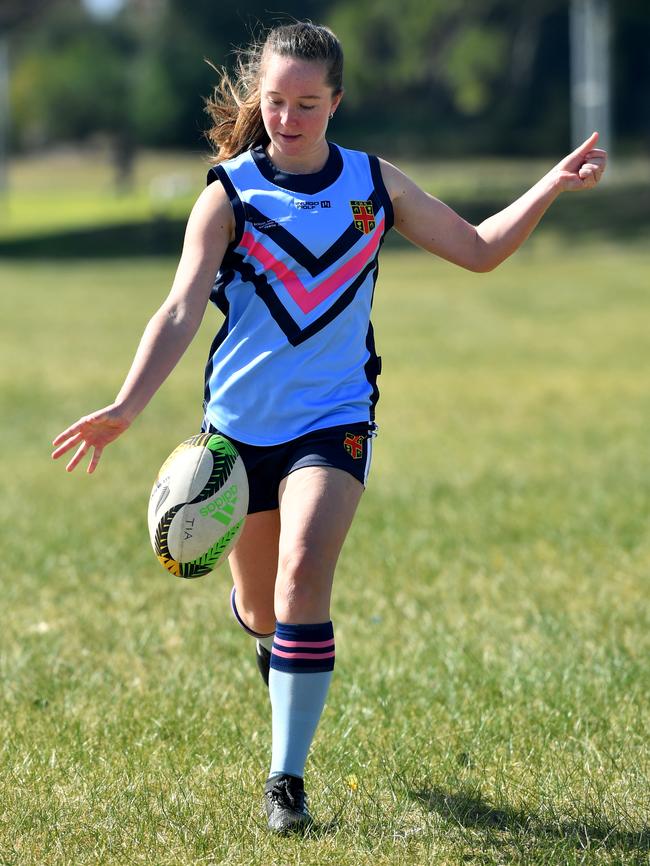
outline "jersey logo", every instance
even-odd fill
[[[346,432],[343,443],[345,450],[351,455],[353,459],[360,459],[363,455],[363,445],[365,437],[363,434],[355,435]]]
[[[374,230],[376,225],[373,205],[371,201],[351,200],[350,205],[352,210],[354,225],[355,228],[364,234],[367,234]]]
[[[297,209],[306,210],[313,210],[319,207],[322,208],[327,209],[331,208],[331,200],[294,200],[295,206]]]

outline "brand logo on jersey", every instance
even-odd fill
[[[373,205],[371,201],[351,200],[350,205],[352,210],[354,225],[355,228],[364,234],[368,234],[375,229],[376,223]]]
[[[317,208],[331,208],[331,201],[327,200],[322,200],[318,201],[314,200],[307,201],[299,200],[295,200],[295,204],[296,208],[304,210],[313,210]]]
[[[362,458],[364,441],[366,437],[362,434],[357,435],[346,433],[343,443],[345,450],[351,455],[353,459],[358,459]]]
[[[251,220],[251,223],[254,228],[260,231],[266,231],[278,227],[278,223],[272,219],[266,219],[259,221]]]

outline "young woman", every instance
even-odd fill
[[[171,292],[147,326],[123,386],[112,404],[78,420],[54,440],[54,458],[77,448],[66,469],[72,471],[92,448],[87,472],[94,472],[105,447],[128,428],[175,366],[195,334],[210,298],[226,317],[211,349],[205,377],[205,429],[223,433],[235,442],[248,469],[251,505],[244,531],[229,560],[234,582],[231,600],[237,622],[257,640],[258,665],[269,687],[272,710],[272,757],[264,798],[270,829],[282,832],[310,824],[303,787],[304,764],[324,705],[334,665],[334,635],[329,611],[335,565],[366,483],[371,458],[379,360],[375,351],[370,315],[379,248],[391,225],[419,247],[472,271],[490,271],[522,245],[553,200],[563,191],[593,188],[605,170],[606,154],[596,147],[597,133],[551,170],[515,203],[475,227],[419,187],[389,162],[329,143],[325,135],[343,95],[341,46],[330,30],[306,22],[271,29],[263,45],[251,51],[234,84],[226,76],[208,106],[214,123],[209,135],[217,151],[215,164],[189,218],[183,250]]]

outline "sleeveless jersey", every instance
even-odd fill
[[[259,146],[210,169],[208,183],[219,179],[228,195],[235,215],[235,238],[227,249],[210,298],[226,317],[212,345],[205,375],[205,412],[207,420],[226,435],[252,445],[276,445],[325,427],[373,421],[378,392],[376,381],[381,366],[375,350],[370,314],[378,267],[378,253],[387,230],[392,226],[393,212],[376,157],[331,145],[327,163],[320,172],[302,175],[279,171]]]

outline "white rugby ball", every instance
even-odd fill
[[[193,578],[205,575],[224,561],[234,546],[243,527],[248,505],[248,482],[243,462],[234,445],[226,438],[218,434],[205,433],[193,437],[181,443],[163,463],[152,489],[148,510],[148,522],[150,538],[155,554],[166,569],[178,577]]]

